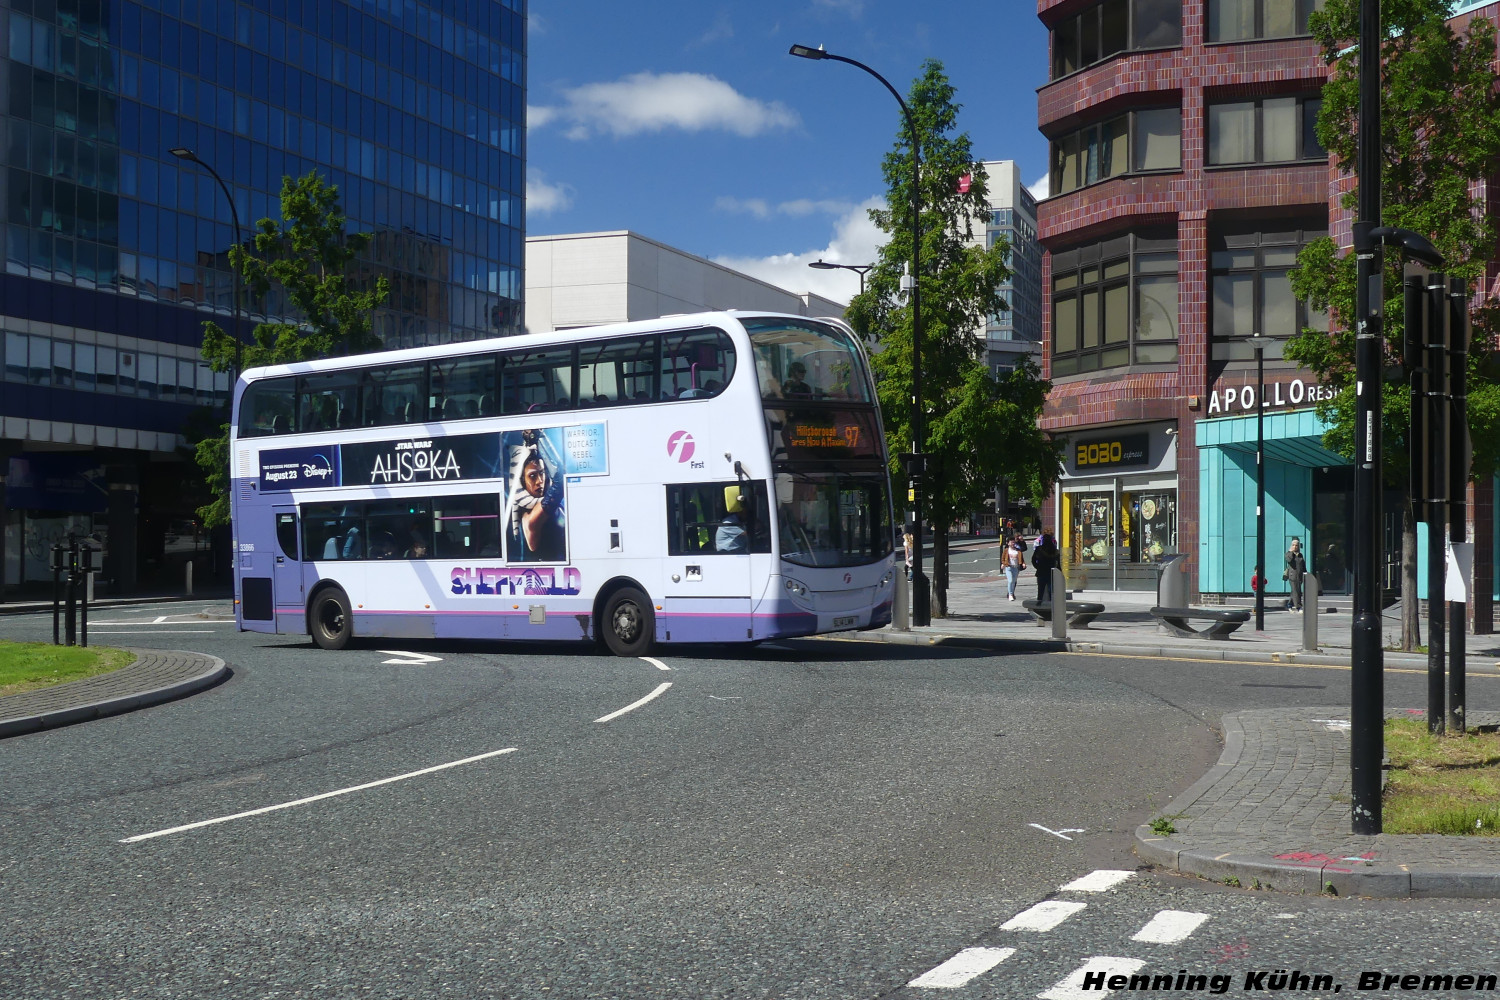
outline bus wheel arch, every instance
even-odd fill
[[[340,585],[332,581],[323,581],[314,587],[307,605],[307,629],[316,645],[326,650],[340,650],[345,648],[354,634],[352,607],[347,594]]]
[[[632,578],[618,577],[601,587],[595,599],[593,613],[595,638],[614,654],[622,656],[641,656],[650,654],[655,642],[655,617],[654,606],[645,588]]]

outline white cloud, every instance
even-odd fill
[[[565,211],[572,206],[573,189],[564,183],[550,184],[542,172],[528,169],[526,176],[526,209],[528,215],[543,215],[558,211]]]
[[[1039,201],[1047,198],[1050,194],[1050,174],[1044,174],[1040,179],[1028,186],[1027,190],[1033,197]]]
[[[613,82],[589,84],[564,91],[565,103],[559,107],[542,106],[529,108],[529,126],[536,129],[558,119],[569,123],[565,136],[580,140],[599,132],[621,137],[674,129],[692,132],[718,129],[749,138],[777,128],[792,128],[800,124],[799,116],[780,102],[764,102],[743,96],[718,78],[694,73],[656,74],[647,72],[634,74]]]
[[[704,47],[720,41],[724,41],[733,38],[735,34],[733,22],[727,9],[721,9],[716,16],[712,25],[700,36],[694,41],[688,44],[687,48],[691,49]]]
[[[835,200],[796,199],[779,203],[773,206],[764,199],[743,199],[731,196],[719,196],[715,202],[715,209],[732,214],[750,215],[758,219],[765,220],[775,215],[800,218],[817,214],[844,215],[857,207],[848,202]]]
[[[875,262],[886,237],[868,218],[868,210],[886,206],[883,197],[874,197],[857,206],[848,206],[836,222],[831,240],[826,247],[803,252],[792,252],[757,258],[735,257],[716,257],[715,262],[794,292],[810,291],[837,301],[848,302],[859,290],[860,280],[857,272],[841,269],[823,270],[807,266],[818,259],[833,263],[862,265]]]

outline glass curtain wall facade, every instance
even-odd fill
[[[229,384],[197,362],[203,319],[230,326],[233,281],[226,253],[236,238],[226,197],[207,169],[172,155],[173,147],[191,149],[227,183],[246,240],[263,217],[279,220],[281,179],[316,171],[337,190],[350,230],[373,234],[358,279],[389,278],[392,295],[374,318],[376,332],[389,348],[519,333],[522,317],[526,0],[142,0],[10,0],[0,8],[0,326],[0,479],[10,457],[25,451],[95,447],[121,481],[149,494],[150,457],[174,452],[192,408],[224,404]],[[259,320],[295,319],[282,297],[246,298],[243,331]],[[7,501],[7,524],[25,538],[25,512]]]

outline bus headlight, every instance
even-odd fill
[[[795,596],[800,597],[806,597],[808,593],[807,587],[803,584],[791,578],[786,578],[784,582],[786,590]]]

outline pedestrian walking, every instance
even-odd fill
[[[1303,577],[1307,569],[1305,557],[1301,550],[1300,538],[1294,536],[1291,540],[1285,559],[1286,567],[1282,578],[1289,583],[1290,594],[1288,602],[1288,609],[1294,611],[1303,611]]]
[[[1010,538],[1003,551],[1003,567],[1007,581],[1008,601],[1012,602],[1016,601],[1015,592],[1020,572],[1026,568],[1026,561],[1024,557],[1025,543],[1018,533]]]
[[[1052,601],[1052,570],[1058,567],[1060,563],[1058,547],[1052,533],[1044,531],[1040,536],[1033,551],[1032,564],[1037,574],[1038,601],[1046,603]]]

